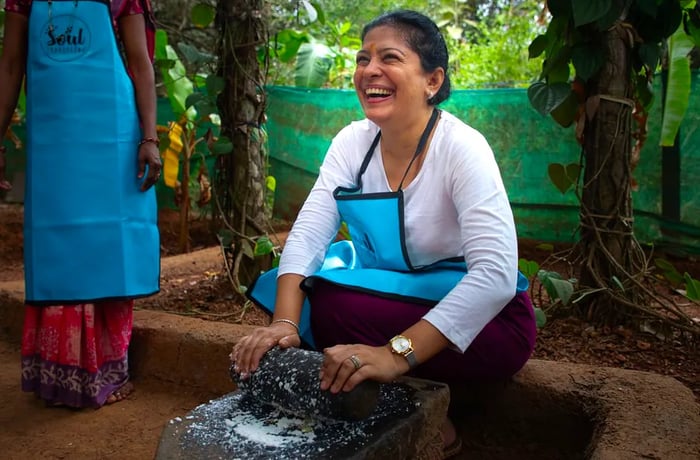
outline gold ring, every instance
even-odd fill
[[[360,360],[356,355],[353,355],[349,358],[355,368],[355,370],[359,370],[362,366],[362,364]]]

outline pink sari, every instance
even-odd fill
[[[21,355],[23,391],[32,392],[51,405],[61,404],[73,407],[101,407],[112,393],[121,387],[128,379],[128,351],[133,321],[133,300],[62,306],[40,307],[26,306]]]

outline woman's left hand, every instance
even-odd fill
[[[387,346],[375,347],[364,345],[339,345],[324,349],[324,359],[320,373],[320,390],[330,390],[333,394],[342,391],[350,391],[357,385],[366,379],[370,379],[380,382],[388,383],[394,380],[409,370],[408,364],[403,358],[392,353]]]
[[[137,178],[142,179],[145,173],[146,165],[148,166],[148,172],[141,186],[141,191],[145,191],[152,187],[158,180],[160,178],[162,167],[161,159],[159,149],[157,144],[153,142],[144,142],[139,145],[138,150],[138,173]]]

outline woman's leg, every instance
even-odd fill
[[[128,351],[133,321],[133,300],[74,305],[43,307],[26,306],[22,345],[22,390],[34,393],[49,404],[64,405],[75,407],[101,407],[113,393],[128,382]]]
[[[530,356],[534,348],[536,333],[534,313],[530,300],[526,293],[520,293],[482,330],[464,353],[449,349],[444,350],[412,371],[410,375],[449,383],[492,381],[507,379],[520,370]],[[384,345],[395,335],[402,332],[420,319],[430,308],[421,305],[383,298],[342,288],[326,283],[318,282],[309,298],[311,305],[311,324],[315,342],[320,349],[338,344],[361,343],[376,346]]]

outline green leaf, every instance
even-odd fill
[[[684,274],[684,278],[686,282],[686,295],[690,300],[700,301],[700,281],[697,280],[691,277],[691,275],[686,272]]]
[[[306,11],[309,18],[310,22],[314,22],[317,20],[318,16],[317,12],[313,4],[307,0],[301,0],[300,4],[301,3]]]
[[[196,27],[200,28],[204,28],[210,25],[214,19],[216,14],[215,8],[205,3],[200,3],[193,6],[191,10],[191,18],[192,22]]]
[[[656,71],[659,64],[659,60],[661,55],[661,47],[660,43],[643,43],[637,50],[637,54],[644,65],[653,72]]]
[[[206,77],[206,86],[208,95],[214,97],[223,91],[225,86],[225,82],[223,78],[215,74],[211,74]]]
[[[527,91],[531,105],[542,115],[547,115],[566,99],[571,92],[570,85],[566,83],[557,83],[549,85],[543,82],[536,82],[529,87]]]
[[[662,123],[660,146],[672,146],[689,105],[691,82],[690,62],[688,56],[693,47],[693,42],[684,32],[680,26],[668,41],[669,69]]]
[[[654,258],[654,265],[662,271],[662,276],[667,280],[673,285],[676,286],[680,285],[683,281],[683,277],[678,271],[672,263],[664,259],[658,258]]]
[[[197,92],[190,94],[186,99],[185,105],[188,108],[193,106],[199,102],[205,99],[207,97],[203,94],[198,92]]]
[[[329,75],[330,69],[333,63],[332,52],[329,47],[321,43],[315,42],[311,43],[304,43],[300,46],[297,59],[294,76],[295,85],[300,87],[315,88],[320,88],[327,82]]]
[[[528,56],[530,60],[539,56],[544,52],[548,45],[549,41],[546,35],[538,35],[531,43],[528,48]]]
[[[254,252],[249,241],[247,240],[241,240],[240,242],[241,248],[241,252],[250,259],[254,259]]]
[[[573,47],[571,57],[573,65],[576,71],[576,76],[586,81],[598,73],[603,64],[603,56],[599,49],[586,45]]]
[[[612,0],[575,0],[577,1],[572,0],[572,9],[575,27],[591,23],[605,16],[612,6]]]
[[[226,247],[230,247],[233,243],[234,238],[234,234],[231,230],[227,229],[221,229],[218,233],[217,235],[222,246]]]
[[[183,55],[185,59],[189,62],[194,66],[198,66],[202,64],[207,64],[212,62],[215,60],[215,56],[211,54],[199,51],[196,47],[185,43],[178,43],[178,48]]]
[[[547,0],[547,6],[550,12],[555,19],[560,17],[567,18],[571,16],[572,12],[572,0]]]
[[[658,4],[657,0],[637,0],[636,5],[639,10],[645,14],[651,17],[656,17],[658,9]]]
[[[568,97],[560,104],[552,110],[550,114],[557,123],[563,127],[567,128],[572,125],[578,112],[579,104],[577,95],[574,91],[570,91]]]
[[[555,43],[547,53],[548,55],[543,64],[541,79],[545,79],[549,84],[560,83],[564,83],[568,82],[569,76],[569,62],[571,58],[571,48],[567,46],[563,46],[559,43]]]
[[[531,279],[536,276],[540,268],[539,264],[534,261],[521,258],[518,262],[518,266],[519,270],[526,278]]]
[[[559,163],[553,163],[548,165],[548,174],[551,181],[563,195],[565,193],[572,187],[576,185],[581,168],[580,164],[572,163],[565,166]]]
[[[568,304],[573,294],[573,284],[567,280],[562,280],[559,274],[555,272],[548,272],[540,271],[539,278],[551,299],[560,299],[564,305]]]
[[[193,92],[194,88],[191,80],[187,77],[185,68],[174,49],[168,43],[167,33],[161,29],[157,29],[155,39],[155,56],[158,62],[165,60],[172,64],[165,68],[160,69],[171,106],[176,118],[179,118],[187,111],[188,120],[194,119],[196,112],[192,109],[187,109],[186,100],[189,95]]]
[[[220,136],[212,146],[212,153],[219,155],[228,154],[232,152],[233,146],[232,142],[228,137],[224,136]]]
[[[536,322],[536,328],[540,328],[544,327],[547,321],[546,315],[543,310],[537,307],[534,307],[534,310]]]
[[[606,13],[595,21],[595,27],[597,31],[602,32],[607,30],[611,28],[622,16],[624,11],[627,7],[627,4],[624,2],[612,2],[610,7]]]
[[[299,32],[292,29],[285,29],[275,35],[275,53],[281,62],[290,62],[297,54],[301,44],[310,42],[312,38],[307,32]]]
[[[325,14],[322,8],[320,3],[315,1],[308,2],[312,5],[316,12],[317,16],[317,21],[321,24],[325,24],[326,21]]]
[[[652,105],[654,100],[654,94],[653,89],[650,82],[648,81],[646,76],[641,74],[637,76],[637,82],[635,87],[638,99],[647,112]]]
[[[276,180],[274,176],[267,176],[266,179],[266,189],[271,192],[274,192],[276,189]]]
[[[696,5],[695,9],[687,11],[687,15],[684,17],[683,21],[684,29],[686,33],[693,41],[696,46],[700,46],[700,9]]]
[[[255,245],[254,252],[254,256],[261,256],[269,254],[273,252],[274,246],[271,240],[267,236],[263,236],[258,238]]]

